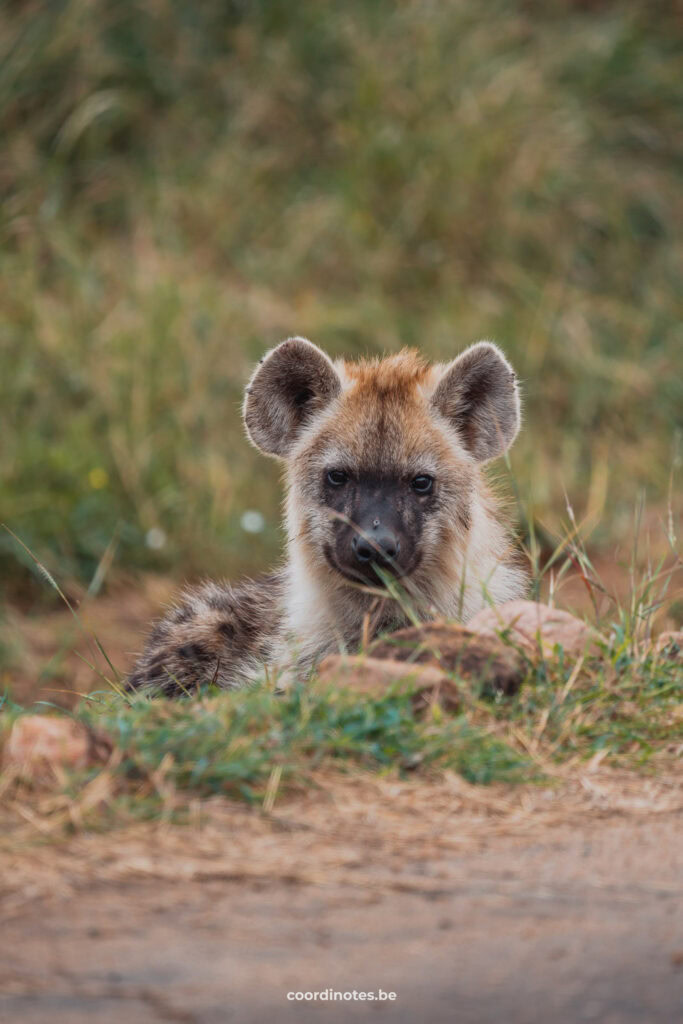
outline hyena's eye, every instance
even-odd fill
[[[413,490],[417,493],[422,495],[430,493],[433,487],[434,479],[430,475],[422,474],[414,478],[411,483]]]
[[[327,479],[330,484],[335,487],[342,487],[348,480],[348,475],[344,470],[332,469],[327,472]]]

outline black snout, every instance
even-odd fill
[[[355,534],[352,540],[352,549],[357,560],[362,563],[373,561],[384,563],[390,562],[396,559],[400,550],[400,542],[395,532],[377,522],[369,531]]]

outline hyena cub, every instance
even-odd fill
[[[472,346],[447,365],[429,365],[413,350],[372,362],[334,362],[307,339],[293,338],[282,342],[262,359],[245,391],[244,420],[249,438],[264,453],[283,460],[286,471],[287,561],[278,572],[233,587],[226,583],[208,583],[186,590],[180,601],[154,629],[129,683],[176,694],[211,681],[231,690],[263,675],[265,665],[301,676],[329,652],[357,647],[361,640],[406,624],[406,608],[411,605],[418,615],[467,621],[486,602],[499,603],[523,595],[527,578],[510,551],[509,540],[481,474],[481,465],[506,451],[519,431],[520,405],[515,374],[498,348],[485,341]],[[404,596],[398,601],[388,594],[400,588]]]

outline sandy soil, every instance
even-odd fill
[[[609,1024],[679,1021],[683,1015],[683,789],[681,780],[642,780],[596,768],[543,790],[471,787],[454,775],[440,781],[395,782],[359,774],[322,776],[318,790],[292,798],[269,816],[216,800],[188,827],[140,826],[105,835],[86,835],[38,846],[15,813],[5,819],[0,850],[0,912],[3,922],[0,965],[0,1020],[18,1024],[177,1021],[207,1024],[227,1022],[371,1020],[535,1024],[593,1021]],[[395,991],[396,1002],[290,1002],[289,991]]]

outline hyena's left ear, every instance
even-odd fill
[[[282,458],[286,458],[304,426],[341,392],[341,381],[331,360],[316,346],[304,338],[296,337],[282,342],[266,355],[254,373],[246,389],[243,411],[245,426],[250,439],[264,453]]]
[[[476,460],[484,462],[502,454],[512,443],[520,427],[520,401],[515,373],[498,347],[489,342],[479,342],[469,348],[447,366],[435,389],[432,400],[436,408],[457,430],[465,446]]]

